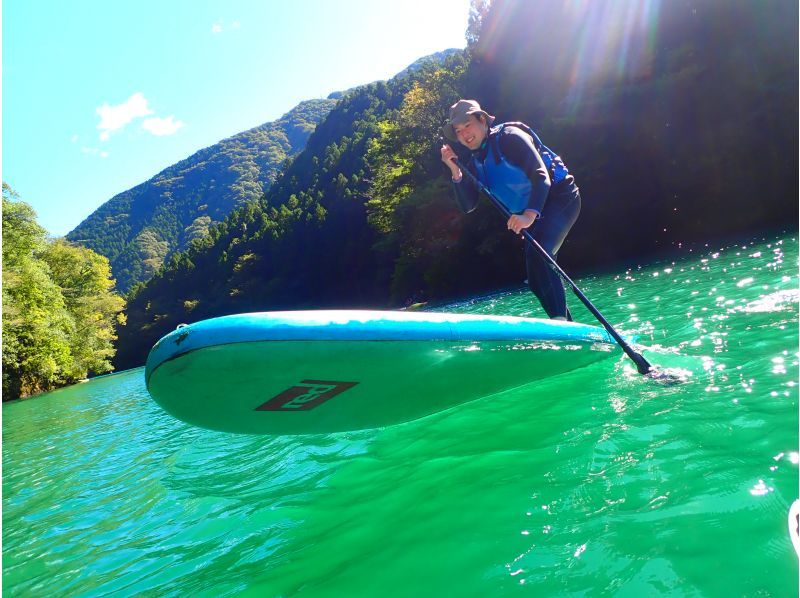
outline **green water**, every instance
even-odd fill
[[[279,438],[239,436],[191,428],[163,413],[146,395],[140,370],[133,370],[3,407],[3,589],[7,596],[236,596],[797,596],[798,563],[787,532],[787,510],[798,493],[798,256],[796,236],[685,251],[681,259],[578,282],[614,325],[636,335],[649,361],[691,375],[685,384],[665,388],[643,378],[621,357],[397,427],[346,434]],[[459,312],[540,315],[527,292],[518,291],[449,306]],[[580,321],[591,322],[591,316],[576,306]]]

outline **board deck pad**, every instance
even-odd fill
[[[574,323],[526,318],[420,312],[342,310],[333,311],[266,312],[222,317],[183,326],[162,338],[151,350],[145,369],[147,388],[155,401],[176,418],[200,427],[229,432],[281,435],[339,432],[392,425],[410,421],[471,401],[584,366],[616,354],[616,346],[602,328]]]

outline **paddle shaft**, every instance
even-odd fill
[[[526,228],[520,232],[524,239],[536,249],[546,261],[568,284],[575,294],[615,340],[626,354],[636,365],[638,372],[643,375],[648,373],[652,368],[651,364],[639,353],[633,350],[628,344],[556,262],[533,237]],[[499,211],[508,219],[512,215],[502,202],[481,182],[455,158],[454,162],[459,166],[463,176],[467,177],[483,194],[487,196]]]

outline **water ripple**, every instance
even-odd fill
[[[272,438],[224,434],[189,427],[165,414],[145,393],[141,369],[106,377],[3,408],[3,580],[8,595],[157,596],[418,595],[505,596],[517,591],[528,595],[793,595],[798,564],[785,529],[786,512],[798,489],[798,327],[797,238],[787,236],[721,247],[616,274],[588,277],[578,283],[614,326],[632,337],[651,363],[684,373],[684,383],[666,387],[638,374],[625,357],[598,363],[399,426],[348,434]],[[465,313],[542,315],[530,293],[521,288],[440,308]],[[572,312],[584,323],[594,320],[571,300]]]

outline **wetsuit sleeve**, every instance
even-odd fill
[[[462,173],[462,180],[458,183],[453,183],[455,193],[455,197],[460,207],[464,213],[469,213],[476,209],[479,202],[479,191],[469,178]],[[466,168],[470,168],[468,165]]]
[[[522,169],[531,182],[531,190],[526,209],[531,209],[535,211],[541,216],[549,191],[551,184],[549,175],[540,154],[535,148],[531,139],[526,133],[516,127],[508,126],[503,131],[499,140],[501,152],[511,164]]]

